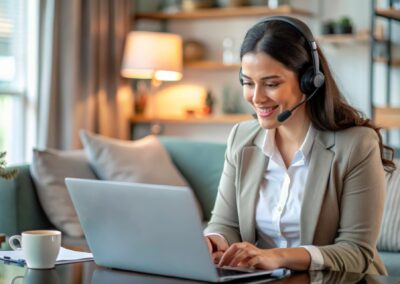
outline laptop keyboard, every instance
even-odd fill
[[[231,268],[233,269],[227,268],[223,268],[217,267],[217,272],[219,276],[219,277],[234,276],[246,274],[250,273],[249,272],[248,270],[242,270]]]

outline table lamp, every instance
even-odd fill
[[[155,88],[160,85],[161,81],[179,81],[182,77],[182,40],[179,35],[168,33],[140,31],[133,31],[128,34],[126,41],[122,65],[121,74],[123,77],[140,79],[151,79],[151,88],[150,93],[153,93]],[[154,102],[153,109],[153,115],[156,121],[157,117],[156,102]],[[154,124],[152,127],[152,133],[158,132]]]

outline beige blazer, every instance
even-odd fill
[[[372,129],[364,127],[355,127],[337,132],[317,131],[311,154],[300,219],[301,245],[314,245],[319,247],[324,259],[324,264],[327,269],[362,273],[387,274],[386,270],[376,250],[376,243],[380,229],[384,203],[384,171],[381,161],[377,135]],[[256,120],[237,124],[231,132],[228,141],[224,167],[212,216],[205,233],[220,233],[231,243],[245,241],[252,243],[256,241],[255,211],[259,190],[259,186],[269,160],[262,152],[265,133]]]

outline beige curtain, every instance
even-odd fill
[[[126,33],[131,29],[132,0],[40,0],[40,17],[39,60],[38,73],[40,77],[38,91],[38,148],[72,149],[81,147],[79,136],[79,129],[85,129],[108,136],[119,138],[129,138],[129,119],[132,110],[133,100],[128,81],[120,77],[120,67]]]

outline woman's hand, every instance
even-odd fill
[[[218,235],[209,235],[204,237],[207,243],[209,252],[215,264],[218,264],[221,258],[225,251],[229,248],[229,244],[228,243],[222,236]]]
[[[236,243],[231,245],[228,250],[224,253],[218,265],[223,266],[244,267],[261,269],[270,270],[281,268],[283,263],[282,260],[282,256],[278,253],[276,249],[260,249],[253,245],[247,242],[242,242],[240,243]]]
[[[265,249],[260,249],[253,245],[247,242],[245,242],[232,244],[225,252],[217,265],[222,266],[245,267],[267,270],[272,270],[280,268],[286,268],[294,270],[306,270],[309,268],[311,260],[310,254],[303,248],[287,248]]]

